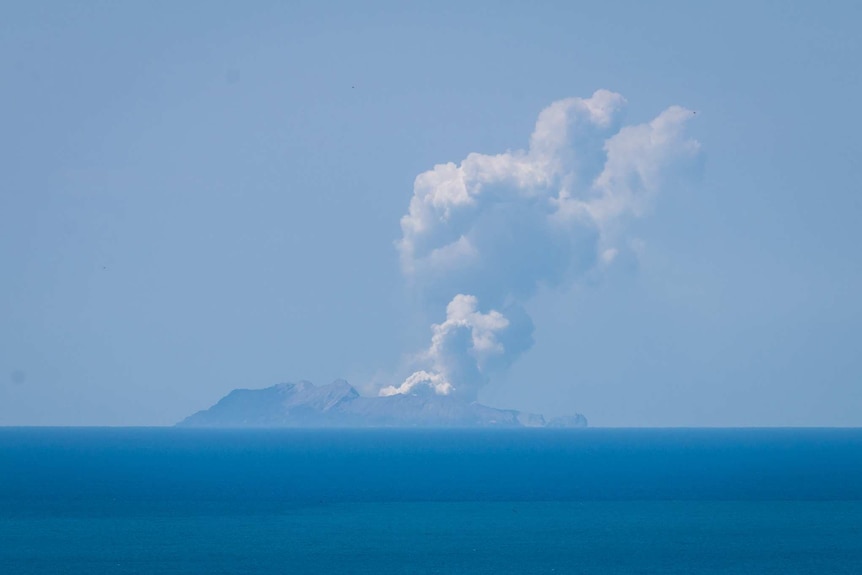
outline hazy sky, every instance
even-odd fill
[[[343,376],[366,393],[401,384],[413,370],[449,369],[427,354],[433,323],[446,332],[446,303],[458,293],[477,297],[449,312],[493,335],[502,317],[534,329],[509,358],[469,389],[485,403],[557,415],[581,411],[596,426],[862,425],[862,192],[855,169],[862,150],[861,5],[776,2],[653,3],[621,2],[372,4],[346,3],[67,3],[5,2],[0,14],[0,425],[168,425],[212,403],[231,389],[306,379],[322,384]],[[553,181],[590,180],[619,164],[662,177],[637,192],[649,200],[591,214],[563,236],[544,234],[544,212],[534,218],[534,184],[511,180],[514,169],[542,178],[547,156],[563,162]],[[441,213],[410,212],[411,198],[445,189],[452,173],[498,194],[459,220],[429,240],[402,229],[402,216],[434,223]],[[539,114],[562,99],[579,111],[598,89],[624,96],[611,124],[589,115],[556,152],[540,155]],[[479,248],[461,271],[410,251],[443,247],[466,230]],[[644,129],[670,107],[689,113],[673,146]],[[620,151],[621,162],[605,162],[605,141],[619,132]],[[504,178],[482,163],[508,161]],[[592,163],[581,172],[567,164],[582,156]],[[433,171],[451,161],[455,173]]]

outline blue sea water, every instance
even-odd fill
[[[131,573],[208,574],[330,573],[403,574],[528,574],[532,573],[637,574],[745,574],[862,573],[862,430],[821,429],[811,430],[609,430],[431,431],[359,430],[353,431],[138,429],[19,429],[0,429],[0,575]]]

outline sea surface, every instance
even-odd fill
[[[368,430],[205,430],[158,428],[0,428],[0,575],[75,574],[302,574],[306,573],[411,574],[862,574],[862,429],[752,429],[440,431]]]

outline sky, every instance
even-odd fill
[[[170,425],[231,391],[305,379],[321,384],[344,377],[364,393],[394,392],[407,382],[451,387],[489,405],[556,415],[583,413],[594,426],[862,426],[862,196],[856,171],[862,128],[859,3],[769,2],[567,2],[261,3],[5,3],[0,14],[0,425]],[[675,113],[670,140],[654,123]]]

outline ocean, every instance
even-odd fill
[[[756,429],[414,430],[211,430],[156,428],[0,428],[0,575],[133,573],[200,574],[535,574],[862,574],[862,429]]]

